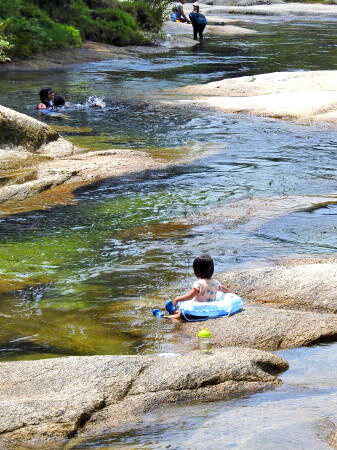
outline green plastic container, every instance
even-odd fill
[[[206,328],[202,328],[198,333],[198,339],[200,352],[206,354],[210,354],[212,351],[212,345],[211,338],[212,336],[210,331]]]

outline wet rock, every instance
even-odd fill
[[[207,321],[207,328],[211,331],[213,344],[217,347],[223,347],[234,346],[256,348],[266,350],[276,350],[311,345],[315,343],[333,340],[337,340],[337,316],[332,314],[321,314],[310,312],[304,312],[288,310],[276,309],[268,307],[258,307],[248,306],[244,311],[229,317],[221,318]],[[195,337],[200,329],[200,323],[187,323],[183,325],[183,332],[189,336]]]
[[[250,300],[260,303],[265,303],[276,304],[280,307],[297,310],[305,310],[323,312],[337,313],[337,299],[336,295],[337,287],[337,262],[310,263],[306,264],[303,260],[302,264],[287,266],[279,266],[232,272],[226,273],[219,277],[231,290]]]
[[[179,220],[185,224],[191,224],[195,225],[213,223],[219,223],[230,229],[238,228],[250,232],[254,231],[267,222],[297,211],[314,210],[325,207],[331,204],[335,204],[337,201],[336,195],[323,195],[281,196],[259,197],[245,198],[240,200],[227,202],[223,205],[218,205],[217,209],[211,208],[206,208],[195,214]]]
[[[126,426],[140,420],[143,413],[165,403],[173,403],[179,400],[209,400],[224,399],[276,386],[280,381],[274,374],[288,368],[288,363],[278,356],[257,350],[229,348],[225,350],[219,350],[212,355],[202,355],[198,352],[174,358],[165,358],[145,356],[108,356],[74,357],[24,362],[0,363],[0,374],[2,381],[0,388],[1,409],[0,424],[0,445],[6,449],[15,448],[19,443],[50,444],[82,434],[86,436],[110,430],[114,427]]]
[[[7,201],[19,201],[24,200],[49,189],[64,183],[71,178],[72,174],[70,171],[70,173],[58,174],[57,176],[47,177],[43,179],[30,181],[24,183],[16,184],[5,186],[0,190],[0,203]]]

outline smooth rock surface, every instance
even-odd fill
[[[312,71],[308,72],[284,72],[229,79],[209,83],[204,85],[182,87],[178,92],[191,94],[200,98],[194,103],[211,107],[230,113],[248,113],[263,116],[309,121],[314,120],[337,123],[337,95],[335,87],[335,82],[337,75],[337,71]],[[210,98],[204,99],[199,96],[206,96]],[[190,103],[183,100],[181,104]]]
[[[91,435],[134,423],[140,420],[143,413],[163,404],[175,402],[179,400],[213,400],[224,399],[253,392],[279,384],[279,380],[274,374],[288,368],[287,362],[275,355],[257,350],[228,348],[224,350],[217,350],[213,355],[203,355],[198,352],[192,352],[187,355],[173,358],[165,358],[146,356],[108,356],[74,357],[23,362],[0,363],[0,375],[2,382],[0,386],[0,446],[7,449],[14,448],[20,443],[43,444],[49,445],[80,435]]]
[[[215,347],[226,347],[231,346],[256,348],[266,350],[278,350],[295,347],[311,345],[315,343],[337,339],[337,316],[333,314],[324,314],[276,309],[268,307],[250,306],[246,306],[244,311],[229,317],[220,318],[207,321],[207,328],[212,332],[212,342]],[[200,329],[200,323],[187,323],[183,325],[182,331],[188,336],[195,337]]]
[[[186,23],[178,23],[168,22],[163,26],[163,30],[168,36],[168,40],[167,45],[176,48],[189,46],[186,44],[199,45],[193,39],[193,30],[191,25]],[[256,34],[257,31],[242,27],[230,25],[220,25],[222,26],[208,24],[205,29],[204,36],[208,34],[214,35],[233,36],[239,35]],[[217,16],[213,18],[209,15],[208,19],[211,23],[212,19],[214,23],[223,21],[226,22],[232,22],[229,20],[225,20]],[[187,7],[185,12],[187,15]]]
[[[225,273],[218,277],[225,285],[229,286],[232,291],[237,293],[243,297],[259,303],[267,303],[277,305],[283,308],[298,310],[316,311],[321,312],[337,313],[337,262],[328,262],[315,263],[313,259],[312,263],[305,263],[304,260],[302,264],[287,266],[279,266],[238,271]]]
[[[328,439],[328,442],[330,446],[334,449],[337,449],[337,430],[331,434]]]
[[[331,16],[335,17],[337,8],[335,4],[331,5],[319,4],[315,3],[311,4],[303,3],[288,3],[274,2],[270,1],[269,4],[263,0],[260,5],[259,0],[238,0],[238,4],[235,0],[232,3],[226,6],[211,6],[208,10],[206,6],[203,9],[205,14],[221,14],[219,13],[228,14],[259,15],[268,16],[282,16],[293,15],[310,17],[311,16]],[[219,0],[221,3],[223,0]]]
[[[31,117],[0,105],[0,148],[13,148],[20,147],[30,151],[35,151],[43,145],[47,145],[51,142],[57,141],[59,137],[58,133],[47,125]]]

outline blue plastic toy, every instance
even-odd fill
[[[163,317],[164,315],[165,314],[161,311],[159,310],[161,309],[152,309],[152,312],[153,316],[159,317]]]

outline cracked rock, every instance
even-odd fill
[[[6,362],[0,364],[0,375],[2,382],[0,386],[0,447],[8,449],[17,448],[18,443],[41,445],[56,443],[78,436],[90,436],[140,421],[143,413],[163,404],[179,401],[198,400],[209,401],[229,398],[272,387],[280,383],[275,373],[287,369],[288,363],[278,356],[257,350],[229,348],[225,350],[218,350],[211,355],[203,355],[198,352],[192,352],[187,355],[174,358],[162,358],[154,356],[108,356],[72,357],[32,361]]]

